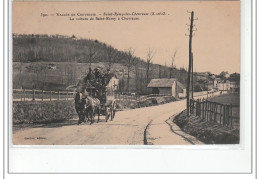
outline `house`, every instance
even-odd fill
[[[118,90],[119,82],[119,80],[115,75],[111,77],[110,80],[107,85],[106,88],[114,91]]]
[[[152,89],[152,94],[167,95],[176,97],[183,96],[185,93],[186,95],[186,87],[177,80],[178,79],[172,78],[163,78],[159,79],[152,79],[148,85],[147,87],[151,89]]]

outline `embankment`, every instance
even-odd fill
[[[221,125],[213,122],[209,122],[201,120],[198,116],[193,116],[187,117],[186,114],[186,110],[185,110],[176,117],[173,121],[176,124],[180,127],[182,131],[195,137],[206,144],[239,144],[240,134],[240,133],[239,129],[234,128],[224,127]]]

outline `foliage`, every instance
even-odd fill
[[[231,73],[228,79],[229,80],[237,83],[238,85],[240,82],[240,74],[236,73],[233,73],[232,75]]]
[[[207,144],[238,144],[240,139],[239,134],[239,129],[233,129],[227,128],[213,122],[209,122],[203,121],[198,117],[192,116],[187,118],[186,115],[186,110],[184,111],[174,118],[173,122],[177,124],[184,132],[189,134],[195,137],[201,141]]]
[[[224,81],[228,78],[229,74],[227,71],[223,71],[219,74],[219,78],[220,77],[222,81]]]
[[[172,69],[170,67],[154,64],[149,61],[149,69],[146,61],[134,56],[132,51],[120,51],[110,45],[101,42],[97,40],[78,38],[74,35],[70,37],[59,35],[37,35],[33,34],[29,35],[21,34],[13,34],[13,62],[22,62],[18,65],[14,67],[14,84],[15,88],[25,88],[46,89],[48,85],[55,86],[55,83],[59,84],[57,89],[62,90],[65,86],[73,85],[86,73],[88,68],[83,69],[86,65],[91,66],[97,66],[94,64],[102,63],[104,67],[116,73],[122,83],[120,87],[120,92],[135,92],[139,94],[148,93],[147,84],[151,78],[175,78],[183,84],[185,85],[187,81],[187,70],[183,69]],[[56,70],[52,70],[46,69],[46,65],[42,68],[43,65],[34,66],[32,62],[37,63],[48,63],[50,62],[56,64],[57,68]],[[29,63],[33,65],[23,70],[21,67],[21,63],[25,64]],[[78,63],[82,64],[82,68],[77,66]],[[64,65],[60,65],[58,62],[64,63]],[[117,64],[121,65],[119,69]]]
[[[83,62],[87,63],[106,62],[111,62],[111,56],[114,57],[113,62],[116,63],[123,63],[126,59],[125,60],[126,53],[119,51],[111,46],[107,46],[107,45],[96,40],[84,39],[76,39],[75,36],[71,37],[55,35],[14,35],[13,40],[13,62],[35,62],[39,61],[56,62],[77,62],[81,63]],[[109,50],[110,55],[106,54]],[[113,56],[115,53],[117,55]]]
[[[43,123],[57,121],[67,120],[72,118],[77,115],[72,101],[47,101],[39,102],[27,101],[25,102],[13,102],[13,123]]]

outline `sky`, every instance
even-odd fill
[[[178,67],[188,68],[189,52],[189,37],[184,35],[189,34],[188,27],[190,23],[190,11],[194,11],[194,17],[199,19],[194,21],[196,30],[192,42],[192,47],[194,62],[194,71],[199,72],[203,72],[207,71],[218,74],[222,71],[228,71],[229,73],[240,72],[240,1],[166,1],[160,2],[156,1],[146,2],[141,2],[131,1],[125,2],[113,1],[111,2],[13,2],[12,27],[12,32],[20,34],[58,34],[98,40],[107,43],[120,50],[134,49],[134,55],[145,60],[149,48],[154,52],[153,63],[171,65],[171,58],[176,50],[174,64]],[[112,12],[125,13],[147,13],[150,15],[128,16],[125,17],[136,17],[140,20],[96,20],[92,21],[88,20],[75,20],[75,18],[83,17],[87,16],[78,16],[78,13],[83,14],[91,14],[96,13],[98,17],[105,17],[103,13],[114,13]],[[67,14],[76,14],[74,20],[69,20],[69,16],[57,16],[56,13]],[[151,12],[160,13],[165,13],[165,15],[151,15]],[[48,14],[44,17],[40,14]]]

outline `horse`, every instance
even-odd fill
[[[85,99],[85,105],[84,109],[86,118],[90,119],[90,124],[94,123],[94,118],[97,112],[98,118],[97,123],[99,122],[100,118],[100,100],[96,98],[93,98],[89,96],[86,96]]]
[[[82,123],[81,122],[85,121],[85,105],[86,101],[82,98],[82,93],[78,92],[77,92],[75,96],[75,108],[79,118],[78,123],[78,125]]]

